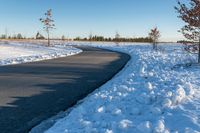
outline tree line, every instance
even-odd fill
[[[90,37],[92,38],[85,38],[87,37],[83,38],[77,37],[73,40],[78,41],[98,41],[113,42],[153,42],[153,40],[149,37],[145,37],[131,38],[126,38],[122,37],[118,38],[114,38],[108,37],[108,38],[103,36],[99,36],[95,35],[95,36]]]
[[[24,35],[23,37],[21,33],[17,33],[19,34],[9,35],[9,36],[5,34],[0,35],[0,39],[26,39],[26,37]]]
[[[87,38],[86,37],[84,38],[77,37],[73,39],[69,39],[71,40],[80,41],[97,41],[114,42],[153,42],[153,39],[150,37],[140,37],[132,38],[118,37],[110,38],[112,37],[107,37],[95,35],[93,36],[91,36]],[[36,37],[28,38],[24,36],[20,33],[19,33],[15,35],[10,36],[6,36],[5,34],[0,35],[0,39],[38,39],[43,40],[47,39],[48,41],[48,38],[45,38],[41,33],[37,32],[35,36]],[[56,38],[56,40],[68,40],[68,37],[67,39],[64,35],[59,38]]]

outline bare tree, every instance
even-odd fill
[[[179,15],[178,17],[182,19],[186,24],[185,26],[181,28],[180,32],[184,35],[185,38],[193,42],[193,43],[186,44],[186,46],[185,50],[192,53],[197,53],[198,55],[198,63],[200,63],[200,0],[189,0],[189,2],[184,4],[179,1],[178,2],[178,6],[176,7],[175,8]]]
[[[44,27],[43,27],[46,32],[47,32],[48,38],[48,46],[50,46],[50,30],[55,29],[54,19],[53,21],[52,16],[52,10],[51,9],[47,10],[47,12],[45,14],[45,18],[40,18],[40,21],[43,23]]]
[[[152,41],[154,51],[155,50],[159,49],[157,47],[157,45],[158,41],[160,37],[161,37],[160,32],[156,26],[155,28],[151,29],[150,34],[149,32],[149,37]]]

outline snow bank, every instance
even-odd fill
[[[186,53],[181,50],[183,48],[179,45],[168,44],[162,45],[162,51],[156,52],[152,50],[151,46],[147,44],[139,45],[123,44],[120,46],[116,46],[113,44],[105,45],[107,44],[84,44],[94,46],[101,47],[128,53],[133,57],[123,70],[111,80],[83,100],[83,103],[72,109],[64,118],[58,120],[53,126],[44,133],[123,133],[181,133],[196,133],[200,132],[200,81],[199,77],[200,73],[200,67],[191,67],[187,68],[179,67],[173,67],[178,64],[187,63],[196,59],[196,57]]]
[[[12,42],[2,43],[1,41],[0,48],[0,66],[5,65],[18,64],[28,62],[38,61],[43,60],[51,59],[55,58],[68,56],[77,54],[81,52],[83,52],[79,49],[70,46],[55,45],[51,47],[42,46],[44,45],[25,43],[16,43]]]

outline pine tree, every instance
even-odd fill
[[[198,63],[200,63],[200,0],[189,0],[189,3],[185,3],[185,4],[178,1],[178,6],[176,7],[175,8],[179,15],[178,17],[182,19],[186,24],[185,26],[181,28],[180,32],[184,35],[185,38],[193,42],[194,43],[188,44],[187,44],[185,49],[190,52],[193,53],[198,53]]]
[[[16,37],[18,39],[23,39],[22,35],[19,33],[18,33]]]
[[[45,14],[45,18],[40,18],[40,21],[43,23],[44,27],[43,27],[46,32],[47,32],[48,38],[48,46],[50,46],[50,30],[55,29],[54,19],[53,21],[52,16],[52,10],[51,9],[47,10],[47,12]]]

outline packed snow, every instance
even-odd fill
[[[55,45],[48,47],[41,44],[26,43],[10,42],[1,42],[0,45],[0,66],[5,65],[18,64],[22,63],[38,61],[62,57],[78,54],[79,53],[83,51],[81,50],[71,46],[59,45]]]
[[[77,105],[69,111],[66,112],[65,117],[55,120],[55,124],[44,133],[200,133],[200,127],[200,66],[196,65],[188,66],[190,65],[183,65],[196,61],[196,56],[185,52],[180,44],[162,44],[159,51],[153,51],[151,45],[147,44],[122,44],[118,45],[112,44],[103,44],[99,43],[95,44],[87,44],[81,43],[78,45],[90,45],[127,53],[131,55],[131,59],[121,72],[120,72],[111,80],[99,88],[83,100]]]

